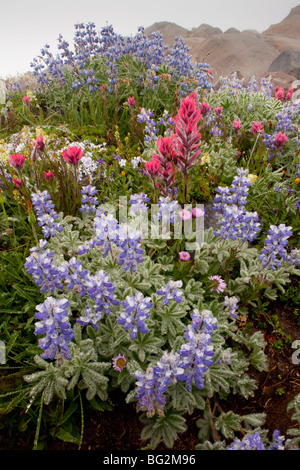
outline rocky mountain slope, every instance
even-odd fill
[[[204,24],[189,30],[173,23],[165,21],[157,23],[144,29],[148,36],[155,31],[160,31],[166,44],[172,48],[175,36],[181,36],[188,47],[193,59],[198,62],[207,61],[212,69],[215,77],[227,76],[234,72],[238,72],[247,79],[254,75],[258,77],[266,76],[271,73],[273,77],[277,77],[280,82],[285,79],[289,84],[296,79],[300,80],[300,4],[290,11],[289,15],[279,23],[271,26],[265,31],[261,33],[254,30],[239,31],[233,27],[224,32],[219,28]],[[280,60],[280,54],[284,54],[283,60]]]

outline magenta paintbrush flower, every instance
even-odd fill
[[[175,121],[176,128],[175,129],[177,136],[179,131],[183,128],[187,132],[192,132],[195,128],[201,118],[201,112],[199,108],[197,108],[196,102],[196,98],[194,94],[192,94],[181,100],[180,107],[177,114]]]
[[[201,151],[199,148],[201,135],[198,128],[198,124],[201,118],[201,111],[197,106],[196,99],[197,95],[193,92],[192,94],[181,100],[180,106],[175,121],[175,132],[174,139],[176,147],[177,159],[177,165],[184,178],[184,200],[187,201],[188,179],[188,173],[193,166],[198,162],[198,157]]]
[[[204,102],[203,101],[200,107],[200,111],[202,116],[205,116],[211,109],[211,108],[208,103]]]
[[[164,163],[160,160],[166,160],[169,162],[176,160],[177,157],[175,149],[175,145],[174,140],[170,137],[164,137],[157,139],[157,148],[159,152],[159,156],[157,158],[161,161],[159,162]]]
[[[276,87],[275,92],[275,99],[282,101],[283,101],[283,100],[285,96],[284,89],[280,87]]]
[[[161,168],[161,164],[157,160],[153,159],[145,163],[146,172],[152,179],[157,177],[159,173]]]
[[[239,133],[237,132],[241,129],[242,125],[242,122],[238,120],[234,120],[232,126],[235,132],[235,133]]]
[[[81,148],[75,146],[71,146],[62,152],[62,156],[64,160],[74,166],[79,162],[83,155],[83,152]]]
[[[20,189],[22,185],[22,182],[19,180],[15,178],[12,179],[12,180],[14,184],[16,187],[16,188]]]
[[[275,143],[276,147],[281,147],[285,144],[288,139],[288,138],[285,133],[280,132],[276,134]]]
[[[54,179],[54,175],[52,171],[46,172],[44,170],[43,175],[44,173],[44,177],[47,181],[48,180],[52,181]]]
[[[218,120],[220,119],[222,115],[223,107],[221,106],[217,107],[216,108],[215,106],[214,111]]]
[[[293,88],[289,88],[289,89],[286,95],[286,100],[290,101],[294,92],[294,89]]]
[[[264,128],[261,122],[261,121],[257,122],[253,122],[252,127],[252,132],[253,134],[257,134],[259,132],[264,132]]]
[[[197,162],[197,158],[200,152],[199,148],[201,135],[198,130],[198,124],[201,118],[201,113],[199,108],[197,108],[195,99],[191,95],[181,100],[181,105],[175,120],[176,145],[178,156],[178,163],[181,170],[185,173]]]
[[[21,170],[24,168],[25,162],[25,156],[19,153],[11,155],[9,156],[11,166],[12,166],[17,170]]]
[[[41,135],[37,137],[35,143],[34,141],[34,145],[38,150],[43,151],[45,146],[45,143],[42,135]]]
[[[127,102],[130,108],[133,109],[135,107],[136,103],[135,98],[133,97],[128,97]]]

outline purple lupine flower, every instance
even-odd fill
[[[178,352],[171,351],[169,354],[166,350],[156,365],[149,367],[146,372],[140,371],[135,372],[136,378],[138,406],[142,411],[146,411],[149,417],[153,416],[156,412],[162,417],[166,401],[165,393],[170,385],[175,384],[179,381],[185,381],[187,390],[191,392],[192,382],[194,380],[196,386],[201,389],[204,385],[204,374],[208,367],[212,364],[213,348],[210,344],[211,340],[211,335],[217,326],[217,321],[209,310],[203,310],[200,315],[199,310],[194,310],[192,317],[192,324],[186,329],[185,336],[188,341],[188,345],[183,345]]]
[[[171,129],[174,124],[174,120],[173,118],[169,116],[169,111],[165,110],[164,111],[162,117],[159,118],[157,124],[160,125],[164,125],[166,129],[165,131],[165,135],[170,135],[172,131]]]
[[[118,323],[124,325],[125,330],[130,330],[130,335],[132,339],[136,338],[138,331],[142,333],[147,333],[148,329],[145,322],[149,318],[150,314],[150,310],[153,305],[150,297],[145,298],[141,292],[138,292],[134,297],[128,296],[126,298],[122,303],[126,310],[121,313],[118,319]]]
[[[270,450],[285,450],[285,444],[284,446],[285,437],[282,435],[281,434],[279,430],[274,430],[272,437],[272,441],[271,445]]]
[[[224,299],[223,306],[225,307],[225,311],[233,318],[237,318],[237,316],[236,312],[238,309],[238,298],[234,296],[232,297],[225,296],[225,301]]]
[[[249,171],[248,169],[238,168],[237,171],[238,175],[234,177],[230,191],[232,193],[231,202],[232,204],[236,204],[240,206],[245,206],[247,197],[248,196],[249,188],[251,185],[251,181],[248,175]]]
[[[82,263],[73,256],[68,262],[68,266],[69,272],[65,279],[65,283],[69,290],[76,290],[82,298],[86,292],[85,283],[89,275],[87,270],[83,268]]]
[[[273,271],[280,267],[281,267],[281,260],[290,261],[290,258],[286,249],[286,246],[288,242],[288,238],[292,235],[292,227],[284,224],[280,224],[279,226],[271,225],[267,236],[265,240],[265,244],[261,251],[259,258],[261,261],[262,267],[269,265]]]
[[[130,270],[131,272],[135,272],[137,267],[137,263],[140,263],[144,261],[143,255],[144,251],[141,247],[141,235],[140,231],[136,230],[131,230],[128,226],[120,227],[120,231],[119,238],[117,244],[120,250],[117,261],[117,265],[123,265],[125,271]]]
[[[230,238],[235,241],[238,238],[243,241],[248,241],[252,242],[257,236],[261,229],[261,226],[257,212],[250,212],[246,211],[245,206],[247,202],[248,191],[251,184],[250,178],[248,176],[248,169],[245,170],[241,168],[237,170],[238,175],[234,179],[231,188],[218,187],[214,203],[214,210],[216,210],[219,217],[219,230],[215,231],[215,235],[223,238],[224,239]]]
[[[292,265],[294,264],[299,265],[300,265],[300,249],[294,248],[293,248],[290,253],[290,257],[289,260]]]
[[[126,225],[120,226],[112,214],[106,214],[101,211],[97,211],[94,221],[94,226],[96,237],[92,242],[80,246],[80,253],[82,254],[88,252],[89,248],[96,245],[102,247],[102,255],[104,258],[108,254],[112,247],[112,246],[119,249],[117,264],[124,266],[125,271],[129,270],[135,272],[137,267],[137,263],[140,263],[144,260],[143,255],[144,251],[141,247],[141,235],[140,231],[131,229],[130,227]]]
[[[171,352],[165,351],[159,361],[153,366],[147,368],[146,372],[138,371],[136,372],[137,386],[137,392],[136,397],[138,400],[138,406],[142,411],[146,411],[149,417],[153,416],[156,412],[162,417],[166,401],[165,393],[170,385],[176,384],[178,380],[177,377],[181,377],[184,371],[179,365],[180,355],[172,350]]]
[[[186,389],[191,392],[193,381],[198,389],[204,389],[204,375],[213,361],[214,352],[212,343],[212,333],[217,327],[217,320],[213,317],[212,312],[208,310],[204,310],[200,313],[196,308],[191,315],[192,319],[192,323],[185,329],[185,336],[187,343],[182,345],[179,351],[180,359],[178,366],[184,370],[183,374],[178,376],[177,379],[185,381]]]
[[[77,318],[76,322],[84,326],[86,326],[90,323],[92,325],[94,329],[98,330],[98,323],[101,319],[103,315],[101,311],[97,313],[90,307],[86,306],[85,309],[84,313],[78,318]]]
[[[249,212],[235,205],[225,205],[223,208],[223,212],[222,217],[219,222],[220,230],[214,231],[215,235],[223,238],[224,239],[231,238],[233,241],[239,238],[243,241],[253,241],[257,236],[261,229],[259,218],[257,212]]]
[[[79,210],[88,214],[96,212],[96,207],[99,203],[99,202],[95,196],[98,192],[96,188],[93,186],[90,185],[82,187],[81,192],[82,196],[81,203],[82,201],[82,206]]]
[[[140,123],[146,124],[145,125],[144,131],[146,135],[145,134],[144,140],[145,142],[154,141],[156,140],[156,136],[159,131],[157,124],[154,120],[153,118],[154,114],[150,109],[146,110],[143,108],[141,108],[140,112],[137,117],[137,121]]]
[[[177,281],[172,281],[171,279],[165,287],[163,287],[156,291],[156,294],[164,296],[163,297],[163,305],[167,305],[171,299],[179,303],[182,301],[182,297],[183,293],[182,292],[179,288],[182,287],[183,284],[181,280]]]
[[[145,193],[141,193],[139,194],[135,194],[130,197],[130,199],[129,203],[131,204],[130,213],[131,214],[146,213],[149,209],[146,204],[150,199]]]
[[[112,214],[106,214],[102,211],[98,210],[94,219],[95,241],[95,245],[103,247],[102,254],[103,258],[107,255],[111,248],[112,244],[116,244],[118,240],[119,234],[119,226],[117,221]]]
[[[254,93],[258,91],[258,81],[256,79],[255,75],[252,75],[249,82],[248,81],[247,88],[247,92],[251,92]]]
[[[160,393],[165,393],[169,385],[176,384],[178,380],[177,381],[177,377],[179,377],[184,373],[183,369],[179,367],[180,355],[172,350],[169,354],[166,350],[161,358],[153,368],[154,375],[155,377],[155,381]]]
[[[38,217],[38,225],[42,227],[43,235],[44,233],[45,238],[48,238],[63,230],[63,227],[56,223],[55,221],[58,217],[58,215],[54,208],[55,207],[51,200],[49,193],[45,190],[42,192],[38,190],[37,192],[32,194],[32,202]]]
[[[96,244],[96,243],[95,239],[91,239],[84,242],[80,245],[78,247],[77,254],[79,255],[83,255],[89,253],[90,249],[94,247]]]
[[[178,217],[178,212],[181,208],[177,201],[175,200],[172,201],[170,197],[165,197],[161,196],[158,201],[159,211],[157,215],[157,219],[162,221],[162,223],[166,223],[169,221],[174,224]]]
[[[249,177],[248,178],[249,171],[248,169],[239,168],[237,171],[238,175],[234,177],[231,188],[225,187],[218,187],[216,190],[217,194],[214,201],[215,206],[213,210],[219,211],[222,209],[224,204],[234,204],[240,206],[245,206],[247,202],[247,198],[251,181]]]
[[[46,336],[38,341],[39,347],[45,351],[41,356],[44,359],[57,360],[61,360],[63,357],[68,360],[72,359],[68,344],[74,338],[74,333],[69,322],[69,316],[68,311],[69,301],[66,299],[56,299],[52,297],[48,297],[43,304],[36,305],[37,312],[35,316],[38,321],[35,325],[35,334],[40,335],[45,334]]]
[[[265,450],[265,447],[262,441],[260,434],[257,432],[253,434],[245,437],[241,440],[237,438],[234,440],[232,444],[226,447],[226,450]]]
[[[49,248],[44,249],[48,244],[45,239],[39,242],[39,247],[32,247],[30,251],[31,255],[27,257],[24,265],[26,270],[33,278],[36,284],[40,287],[40,291],[43,293],[48,292],[53,293],[56,289],[63,290],[63,281],[67,276],[69,272],[67,264],[63,263],[59,266],[56,266],[54,262],[54,252],[51,252]]]
[[[84,287],[89,298],[93,299],[95,303],[95,313],[99,315],[99,319],[102,318],[104,312],[107,316],[110,313],[112,305],[118,305],[119,302],[114,293],[115,287],[109,279],[107,274],[103,270],[99,270],[95,275],[91,275],[84,279]],[[94,327],[96,323],[92,322]]]
[[[156,412],[161,416],[164,415],[163,411],[166,403],[166,399],[165,394],[159,391],[159,387],[155,379],[153,367],[148,367],[145,372],[141,371],[137,371],[135,374],[137,380],[136,384],[137,388],[136,398],[139,400],[137,404],[140,409],[147,412],[147,416],[150,417],[154,416]]]

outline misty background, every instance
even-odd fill
[[[137,0],[87,0],[83,1],[75,0],[29,0],[2,3],[0,13],[1,20],[0,35],[0,78],[4,79],[31,71],[30,64],[47,42],[50,46],[50,50],[55,54],[57,50],[57,40],[60,34],[72,45],[75,32],[74,25],[79,22],[85,23],[94,22],[98,31],[107,24],[112,25],[116,33],[123,35],[135,35],[140,26],[147,28],[156,22],[169,21],[190,30],[202,24],[208,24],[224,31],[232,27],[241,30],[254,29],[261,33],[270,26],[279,22],[289,14],[290,10],[300,4],[299,0],[253,0],[249,1],[241,0],[210,0],[209,2],[200,0],[152,0],[148,2]]]

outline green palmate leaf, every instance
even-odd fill
[[[267,371],[268,369],[268,363],[267,358],[264,352],[261,350],[259,346],[257,346],[250,355],[249,360],[250,364],[256,369],[260,371]]]
[[[213,364],[208,370],[205,375],[206,383],[207,383],[209,375],[209,381],[213,390],[220,393],[224,396],[228,395],[230,391],[230,383],[234,377],[234,373],[227,366],[218,364]]]
[[[152,331],[144,334],[138,332],[137,336],[133,344],[130,345],[128,349],[133,352],[137,352],[139,360],[144,363],[146,356],[150,354],[159,356],[161,353],[161,347],[164,343],[163,339],[155,337]]]
[[[264,348],[266,344],[263,334],[261,331],[257,331],[250,336],[246,337],[244,341],[246,346],[249,348],[247,349],[260,348]]]
[[[232,385],[232,390],[234,394],[238,394],[242,396],[247,399],[254,395],[254,393],[257,388],[257,386],[254,379],[251,379],[248,374],[243,374],[243,375],[239,377],[237,381],[233,384]]]
[[[269,286],[265,289],[264,293],[265,297],[266,297],[271,300],[276,300],[278,296],[277,291]]]
[[[225,450],[226,446],[226,445],[225,441],[220,441],[212,443],[209,441],[205,441],[202,443],[198,443],[195,447],[196,450],[205,450],[216,451]]]
[[[243,421],[243,425],[247,430],[249,429],[258,428],[264,425],[265,423],[266,418],[266,414],[264,413],[252,413],[254,414],[249,414],[241,416],[241,420]]]
[[[211,416],[207,407],[206,408],[204,412],[203,417],[204,418],[197,419],[196,424],[199,429],[198,435],[199,443],[204,443],[205,441],[209,441],[212,436],[213,438],[212,425]]]
[[[167,255],[163,255],[165,256],[159,257],[158,256],[157,261],[160,266],[160,269],[162,269],[164,273],[171,272],[173,271],[173,258]]]
[[[200,260],[196,260],[196,268],[199,273],[203,275],[207,273],[208,273],[210,266],[208,262],[204,260],[198,259]]]
[[[235,436],[235,431],[236,431],[240,430],[241,426],[241,420],[240,416],[236,414],[231,411],[230,411],[226,413],[222,413],[215,421],[215,426],[217,430],[221,432],[223,436],[227,439],[229,438],[233,439]]]
[[[196,401],[193,393],[189,393],[186,389],[184,383],[178,382],[173,386],[168,388],[168,392],[170,395],[171,403],[174,409],[180,410],[183,409],[190,414],[192,413],[196,406]]]
[[[292,437],[289,446],[289,448],[296,449],[300,442],[300,431],[299,427],[300,419],[300,394],[299,394],[295,396],[295,398],[288,404],[287,409],[290,413],[293,409],[293,413],[291,417],[292,420],[297,422],[298,426],[297,427],[293,427],[287,430],[287,434]]]
[[[52,363],[48,363],[44,361],[37,357],[35,357],[35,362],[41,365],[44,370],[32,374],[28,376],[24,376],[24,380],[32,384],[33,384],[30,394],[34,397],[43,392],[44,394],[44,400],[45,404],[49,404],[55,395],[59,396],[61,398],[66,398],[66,389],[68,381],[63,375],[63,370],[54,366]]]
[[[185,386],[182,382],[178,382],[167,390],[169,394],[170,392],[170,397],[172,405],[174,409],[180,410],[184,409],[187,413],[191,414],[195,408],[201,409],[205,409],[205,401],[204,397],[203,392],[195,387],[194,386],[191,393],[187,391]]]
[[[168,410],[165,410],[165,416],[161,417],[155,416],[151,418],[147,418],[144,414],[139,418],[145,426],[142,431],[141,438],[145,440],[150,440],[149,444],[150,448],[155,449],[161,440],[169,448],[173,447],[174,443],[178,436],[178,433],[184,432],[187,428],[185,420],[181,412],[177,412],[169,408]]]
[[[190,304],[193,304],[193,302],[198,301],[202,298],[203,298],[204,290],[202,287],[202,283],[200,282],[195,281],[194,279],[190,279],[187,284],[184,291],[184,295],[187,300]]]

